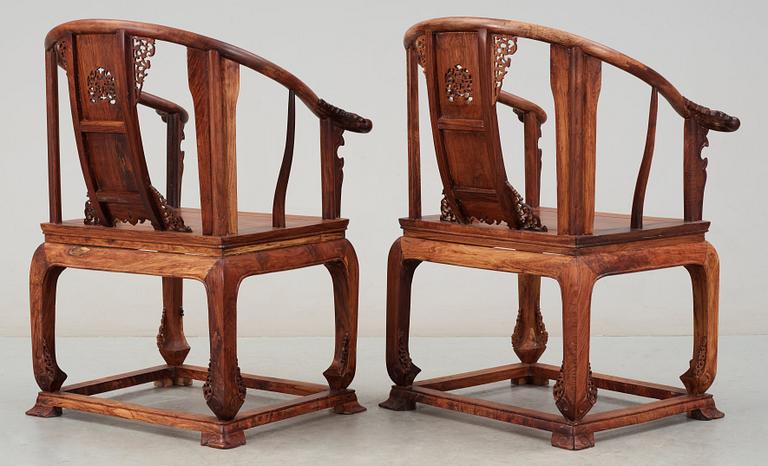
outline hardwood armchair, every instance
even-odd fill
[[[391,247],[388,269],[387,326],[387,367],[394,384],[389,399],[380,406],[396,410],[413,410],[417,402],[551,431],[553,445],[576,450],[594,445],[594,432],[686,412],[696,420],[722,417],[707,390],[714,380],[716,369],[719,265],[716,250],[703,238],[710,223],[701,219],[707,160],[700,157],[709,130],[730,132],[739,129],[739,119],[691,102],[658,73],[634,59],[588,39],[551,28],[515,21],[460,17],[427,20],[409,28],[404,39],[407,61],[409,216],[400,220],[404,233]],[[411,360],[408,346],[411,282],[416,267],[423,261],[518,273],[519,312],[511,343],[522,363],[416,382],[420,370]],[[690,273],[693,285],[694,336],[693,355],[688,369],[681,377],[685,389],[592,373],[589,358],[590,301],[594,282],[604,276],[684,265]],[[596,111],[603,63],[610,64],[650,84],[651,94],[647,137],[629,216],[595,212]],[[538,142],[546,115],[537,105],[500,89],[520,37],[551,44],[551,84],[555,105],[557,208],[539,206],[541,158]],[[643,202],[651,167],[659,93],[684,120],[684,211],[681,219],[644,217]],[[424,69],[435,150],[444,192],[440,215],[422,216],[418,116],[418,67]],[[505,380],[518,384],[544,384],[556,379],[553,392],[560,416],[448,393],[456,389]],[[524,123],[525,198],[508,182],[500,145],[496,110],[497,102],[512,108]],[[562,367],[537,363],[548,339],[539,307],[540,277],[556,279],[561,287],[564,349]],[[587,415],[597,399],[598,388],[659,399],[637,407]]]
[[[362,412],[353,390],[347,389],[355,373],[358,291],[358,265],[354,249],[344,236],[348,221],[340,217],[343,160],[337,154],[344,131],[366,133],[373,127],[370,121],[325,102],[295,76],[271,62],[232,45],[186,31],[150,24],[110,20],[81,20],[54,27],[45,39],[50,220],[42,225],[45,241],[34,254],[30,275],[31,314],[34,374],[41,391],[29,414],[43,417],[60,416],[62,407],[200,431],[203,445],[225,449],[245,443],[244,429],[329,407],[338,413]],[[163,276],[163,314],[156,343],[167,365],[62,387],[66,376],[56,362],[54,331],[56,279],[66,267]],[[323,264],[332,275],[336,315],[335,351],[330,367],[324,372],[328,386],[239,373],[236,346],[236,303],[239,283],[247,276]],[[251,68],[288,89],[287,137],[271,214],[239,212],[237,208],[235,116],[241,67]],[[188,115],[182,107],[143,90],[157,40],[178,44],[187,48],[189,88],[194,100],[201,209],[180,208],[184,152],[180,148]],[[296,96],[319,118],[321,143],[322,217],[285,215],[285,200],[293,154]],[[77,148],[87,190],[84,219],[62,220],[60,177],[58,84],[58,66],[66,71]],[[203,395],[215,417],[152,408],[88,396],[154,381],[161,386],[190,384],[192,379],[204,381]],[[185,277],[203,282],[208,296],[211,363],[207,369],[183,364],[189,349],[182,327],[182,281]],[[147,167],[137,113],[138,104],[154,108],[167,125],[167,184],[165,197],[153,187]],[[299,395],[297,400],[239,413],[247,388]]]

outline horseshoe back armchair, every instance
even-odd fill
[[[269,61],[234,46],[190,32],[157,25],[110,20],[82,20],[59,25],[45,39],[50,222],[41,225],[46,240],[35,252],[29,272],[34,373],[40,389],[36,404],[27,414],[44,417],[58,416],[66,408],[201,431],[202,444],[222,449],[245,443],[244,429],[328,407],[341,414],[362,411],[353,390],[347,389],[355,374],[358,286],[358,265],[353,246],[344,238],[348,220],[340,217],[343,160],[337,154],[344,131],[367,133],[372,122],[328,104],[292,74]],[[54,332],[56,278],[67,267],[162,276],[163,310],[157,345],[166,365],[62,387],[66,377],[56,361]],[[239,283],[247,276],[322,264],[330,271],[334,289],[336,337],[332,363],[324,373],[328,386],[240,373],[236,348],[236,305]],[[288,89],[287,136],[271,214],[239,212],[237,207],[235,116],[241,67],[251,68]],[[187,48],[189,88],[194,101],[201,209],[180,208],[183,155],[180,147],[188,114],[181,107],[143,90],[157,41],[175,43]],[[320,119],[322,199],[322,217],[285,215],[285,197],[292,163],[296,96]],[[60,181],[58,67],[65,70],[77,149],[87,191],[84,219],[62,220]],[[160,386],[189,385],[192,379],[204,381],[202,394],[215,417],[158,409],[89,396],[153,381]],[[208,368],[184,365],[189,348],[183,332],[182,281],[185,277],[203,282],[209,301],[210,363]],[[152,184],[145,159],[136,105],[155,108],[167,125],[167,189],[164,197]],[[296,400],[240,413],[247,389],[267,390],[300,396]]]
[[[409,216],[399,220],[404,233],[391,248],[388,267],[386,362],[394,387],[382,407],[395,410],[413,410],[417,402],[551,431],[553,445],[573,450],[594,446],[594,432],[684,413],[699,420],[721,417],[707,391],[716,374],[719,257],[704,237],[710,223],[701,219],[707,160],[700,157],[708,131],[736,131],[740,120],[685,99],[665,78],[640,62],[607,47],[563,31],[521,22],[479,18],[446,18],[423,21],[408,30],[404,39],[407,61]],[[416,267],[423,261],[518,273],[519,312],[511,343],[521,363],[416,382],[419,369],[411,359],[408,347],[411,281]],[[686,266],[692,279],[694,316],[693,355],[688,369],[681,377],[685,389],[592,373],[589,359],[590,303],[594,281],[606,276],[676,266]],[[647,83],[651,88],[648,130],[629,216],[595,212],[596,115],[603,62],[616,67]],[[557,207],[549,208],[539,206],[541,158],[538,142],[546,115],[540,106],[502,90],[502,84],[520,38],[550,43],[551,83],[555,106]],[[643,203],[653,157],[658,96],[662,95],[683,119],[683,218],[659,218],[643,216]],[[439,215],[421,215],[418,103],[419,67],[424,71],[435,151],[444,194]],[[553,394],[561,416],[457,395],[449,391],[509,379],[514,383],[544,385],[555,379]],[[561,287],[564,349],[561,367],[537,363],[548,340],[539,307],[540,277],[555,278]],[[525,198],[508,181],[502,157],[496,105],[512,108],[524,125]],[[598,388],[658,399],[648,405],[588,415],[597,398]]]

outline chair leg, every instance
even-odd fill
[[[64,268],[56,266],[50,266],[46,260],[44,244],[36,250],[31,263],[30,272],[30,308],[33,366],[34,375],[37,383],[41,390],[47,392],[55,392],[60,389],[67,376],[59,367],[56,360],[55,345],[55,304],[57,280]],[[61,408],[47,407],[37,403],[25,414],[40,417],[53,417],[61,415]]]
[[[555,384],[553,393],[556,404],[563,416],[570,421],[580,421],[597,401],[597,389],[592,379],[589,360],[590,316],[591,296],[596,277],[590,269],[576,260],[573,264],[565,268],[558,280],[560,284],[562,297],[563,341],[563,361],[558,379]],[[581,449],[594,446],[594,434],[566,434],[554,432],[552,436],[552,445],[568,449]]]
[[[719,284],[719,261],[716,250],[709,244],[705,260],[702,264],[686,266],[692,281],[694,316],[693,356],[690,362],[690,367],[680,378],[689,394],[703,394],[712,384],[716,375],[717,363]],[[709,420],[721,418],[725,415],[713,406],[710,408],[695,410],[689,413],[689,417],[701,420]]]
[[[161,322],[157,336],[157,345],[161,355],[168,365],[173,366],[182,365],[191,348],[185,337],[183,327],[183,282],[182,278],[162,277],[163,308]],[[193,381],[189,378],[169,378],[156,381],[155,386],[167,386],[178,385],[189,386]]]
[[[414,272],[420,261],[407,259],[402,256],[401,239],[397,239],[391,248],[388,261],[387,286],[387,318],[386,341],[386,360],[387,368],[390,378],[399,386],[410,386],[420,370],[412,361],[409,352],[409,339],[411,288]],[[400,411],[415,409],[415,402],[398,397],[395,393],[390,393],[390,398],[379,405],[384,408]]]
[[[545,350],[548,337],[543,321],[540,309],[540,295],[541,277],[533,275],[520,273],[518,277],[519,311],[514,331],[511,339],[514,351],[523,363],[532,364],[538,361]],[[548,385],[549,379],[529,376],[511,380],[514,385],[530,384],[542,386]]]
[[[332,390],[341,390],[347,388],[354,377],[356,365],[356,355],[359,281],[359,268],[356,254],[350,242],[345,242],[343,256],[341,260],[324,264],[331,275],[333,284],[335,313],[335,344],[334,357],[330,366],[323,374]],[[334,413],[341,414],[353,414],[365,411],[364,407],[355,401],[332,408]]]
[[[237,359],[236,306],[239,278],[227,273],[226,263],[220,263],[212,268],[205,280],[205,284],[208,297],[209,319],[210,359],[208,375],[203,387],[204,398],[212,412],[221,420],[230,420],[234,418],[245,400],[246,388],[240,373]]]

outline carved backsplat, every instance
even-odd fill
[[[476,221],[492,224],[506,223],[510,228],[545,231],[533,209],[525,203],[518,191],[509,184],[503,158],[495,109],[495,100],[512,53],[516,50],[515,38],[499,35],[488,35],[483,32],[463,31],[427,33],[423,35],[423,51],[429,55],[420,60],[429,64],[429,69],[441,72],[426,73],[426,77],[435,146],[445,199],[441,204],[441,216],[443,220],[466,224]]]
[[[447,70],[445,74],[446,92],[448,101],[455,103],[469,103],[473,101],[472,89],[473,83],[472,76],[469,70],[465,68],[460,64],[457,64]]]
[[[510,36],[498,34],[492,35],[492,58],[494,70],[494,81],[496,96],[500,93],[504,78],[511,63],[511,57],[517,50],[517,38]]]
[[[132,48],[134,60],[134,72],[135,84],[137,92],[140,93],[143,87],[143,84],[149,69],[151,66],[150,57],[154,56],[156,51],[155,44],[155,40],[150,38],[134,37],[132,39]]]
[[[87,81],[87,90],[89,97],[89,101],[94,104],[99,103],[106,102],[112,105],[117,104],[117,94],[115,86],[115,79],[110,70],[100,66],[90,72]]]

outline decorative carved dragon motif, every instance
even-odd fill
[[[55,382],[57,374],[57,367],[52,354],[46,342],[42,341],[42,354],[43,368],[42,372],[36,375],[36,379],[39,385],[48,389]]]
[[[707,370],[707,338],[703,337],[694,352],[693,357],[690,361],[688,371],[680,377],[689,393],[702,393],[708,388],[712,381],[712,376]]]
[[[408,350],[408,336],[405,331],[401,331],[398,336],[398,356],[399,368],[407,386],[413,382],[413,380],[420,370],[413,363]]]
[[[448,102],[468,104],[473,101],[473,80],[471,72],[460,64],[457,64],[447,70],[445,74],[445,78],[446,94]]]
[[[151,65],[150,58],[154,56],[156,51],[155,44],[155,40],[151,38],[133,37],[132,40],[132,47],[134,62],[134,74],[137,93],[142,91],[144,81]]]
[[[117,103],[117,94],[114,76],[109,70],[100,66],[91,71],[87,79],[87,90],[90,102],[94,104],[104,102],[114,105]]]
[[[565,392],[565,384],[564,380],[566,376],[563,365],[561,365],[560,371],[556,382],[553,388],[553,395],[557,408],[567,417],[571,419],[581,419],[591,408],[597,402],[597,389],[592,376],[591,363],[588,366],[588,379],[587,392],[584,399],[577,403],[568,399]]]
[[[210,401],[213,396],[213,379],[211,367],[213,363],[209,360],[208,370],[206,380],[203,385],[203,395],[206,402]],[[235,373],[236,379],[236,383],[238,390],[238,396],[241,401],[245,400],[247,387],[246,388],[237,360],[236,362]]]
[[[713,110],[684,98],[685,106],[691,113],[691,117],[704,127],[715,130],[729,132],[736,131],[740,126],[740,120],[721,111]]]
[[[162,349],[165,343],[166,337],[167,313],[166,307],[163,307],[161,318],[161,321],[156,338],[156,343],[158,348]]]
[[[342,339],[342,344],[340,358],[340,366],[343,368],[347,363],[349,355],[349,350],[350,338],[349,333],[345,333]]]
[[[354,132],[365,133],[371,130],[372,126],[371,121],[354,113],[346,111],[320,99],[318,105],[322,111],[329,117],[337,122],[340,128]]]
[[[499,34],[492,35],[492,49],[494,69],[494,88],[497,97],[502,87],[503,80],[511,63],[511,57],[517,50],[517,37]]]
[[[540,308],[540,307],[537,303],[535,310],[535,340],[538,345],[546,345],[548,338],[548,333],[546,330]],[[514,330],[511,339],[514,348],[518,348],[523,344],[525,336],[525,329],[523,325],[523,313],[519,310]]]
[[[204,383],[202,388],[203,392],[203,396],[206,402],[210,401],[213,395],[212,386],[213,381],[212,374],[212,363],[209,359],[208,372],[207,370],[206,380]]]

